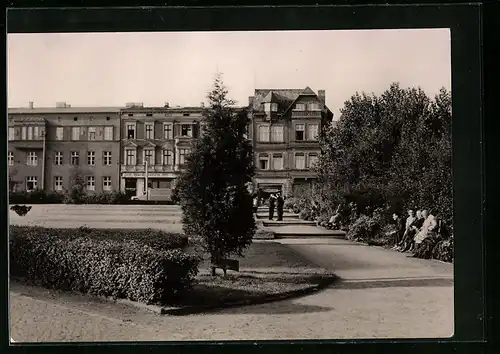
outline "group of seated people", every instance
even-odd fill
[[[403,252],[415,253],[426,238],[437,235],[439,227],[439,224],[435,216],[431,214],[428,210],[417,210],[416,212],[412,209],[408,209],[408,215],[406,222],[396,213],[393,214],[393,218],[397,225],[397,229],[394,233],[395,237],[395,243],[392,249]]]

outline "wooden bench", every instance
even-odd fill
[[[228,274],[227,273],[227,270],[232,270],[238,272],[239,272],[239,261],[237,260],[227,259],[223,259],[217,262],[212,262],[211,266],[212,274],[213,275],[215,275],[216,269],[221,269],[224,271],[224,275]]]

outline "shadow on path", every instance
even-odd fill
[[[299,303],[292,300],[283,300],[260,305],[254,305],[236,308],[232,308],[219,311],[220,314],[229,315],[245,314],[266,315],[295,314],[303,314],[310,313],[327,312],[333,310],[333,307],[329,307],[314,305],[308,305]]]
[[[389,278],[375,279],[347,280],[340,280],[334,285],[329,288],[331,289],[368,289],[379,288],[402,287],[452,287],[454,283],[453,278],[425,278]]]

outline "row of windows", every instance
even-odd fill
[[[163,139],[170,140],[174,138],[173,127],[173,123],[163,123]],[[154,122],[144,124],[144,135],[145,139],[155,139]],[[193,137],[193,124],[180,124],[180,135],[183,137]],[[136,139],[136,130],[137,128],[135,123],[127,123],[126,125],[127,139]]]
[[[130,149],[125,149],[125,165],[137,165],[137,153],[136,149],[132,149],[128,148]],[[173,150],[165,149],[162,152],[162,165],[173,166],[175,162]],[[155,149],[143,149],[143,161],[147,162],[149,166],[150,165],[155,165]],[[185,164],[186,160],[186,156],[190,153],[190,149],[180,148],[178,151],[178,157],[179,159],[178,164],[181,165]]]
[[[38,181],[37,177],[29,176],[31,177],[26,177],[26,191],[32,191],[38,188]],[[86,189],[89,191],[95,191],[96,181],[95,176],[86,176]],[[107,191],[111,191],[112,189],[111,176],[103,176],[102,179],[102,190]],[[54,176],[54,190],[59,191],[63,190],[63,176]]]
[[[296,103],[293,109],[295,111],[320,111],[321,107],[319,103],[315,102],[311,102],[311,103]],[[274,103],[264,103],[264,110],[267,112],[274,112],[278,111],[278,104],[273,102]]]
[[[263,125],[259,125],[258,130],[258,142],[284,142],[284,129],[283,125],[271,125],[265,124]],[[308,133],[306,138],[306,124],[295,124],[295,141],[302,141],[309,140],[316,141],[319,133],[319,124],[308,124]]]
[[[28,152],[26,164],[29,166],[38,166],[38,156],[36,152]],[[80,152],[74,151],[70,153],[70,159],[69,163],[72,165],[80,165]],[[102,157],[102,165],[108,166],[112,164],[112,153],[109,151],[104,151]],[[64,156],[63,152],[54,152],[54,165],[64,165]],[[95,151],[87,151],[87,164],[91,166],[95,166],[96,162],[96,155]],[[8,153],[8,166],[14,166],[14,154],[11,150]]]
[[[87,140],[91,141],[96,140],[104,140],[109,141],[113,140],[113,126],[108,126],[104,127],[104,135],[100,130],[98,135],[97,132],[97,127],[93,126],[89,126],[87,132]],[[42,140],[45,133],[44,127],[34,126],[23,126],[21,129],[21,140]],[[70,140],[75,141],[82,140],[83,130],[79,127],[71,127],[71,135]],[[65,140],[64,127],[56,127],[55,136],[55,140],[61,141]],[[14,127],[9,127],[8,136],[9,141],[16,140],[16,132]]]
[[[283,153],[277,153],[270,155],[266,153],[259,154],[258,168],[262,170],[284,170],[283,159]],[[299,152],[294,154],[294,168],[300,170],[314,167],[318,160],[318,153],[303,153]]]

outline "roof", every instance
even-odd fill
[[[37,107],[33,108],[23,107],[13,107],[8,109],[8,114],[56,114],[60,113],[62,114],[85,113],[119,113],[121,108],[119,107]]]
[[[254,97],[253,102],[253,107],[252,107],[254,111],[263,111],[262,103],[273,102],[278,103],[278,112],[284,113],[284,112],[288,111],[297,99],[302,96],[314,96],[319,98],[315,92],[308,86],[304,89],[255,89]],[[326,109],[329,110],[327,106]]]

